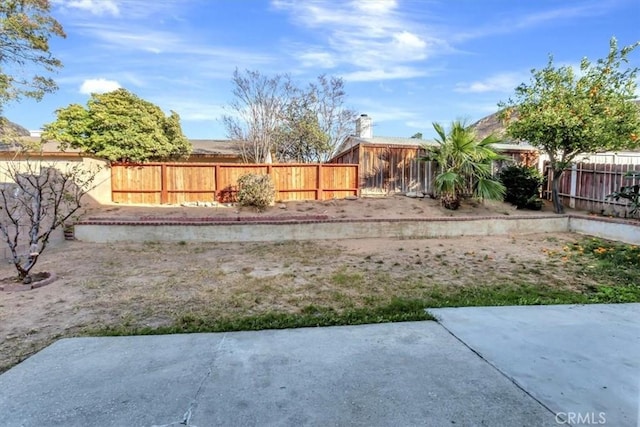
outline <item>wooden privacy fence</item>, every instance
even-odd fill
[[[301,200],[323,200],[358,195],[358,165],[350,164],[241,164],[219,163],[146,163],[144,164],[114,164],[111,169],[112,179],[112,201],[119,203],[165,204],[179,204],[187,202],[234,202],[237,191],[237,181],[240,176],[251,173],[271,175],[276,189],[276,201]]]
[[[640,171],[640,157],[631,160],[613,157],[611,163],[600,163],[594,162],[576,163],[564,171],[559,184],[559,192],[564,204],[570,207],[599,213],[603,211],[607,212],[614,210],[616,206],[623,207],[627,205],[626,201],[621,199],[618,203],[605,197],[624,186],[639,184],[640,179],[626,179],[625,174],[629,171]],[[543,196],[550,199],[552,187],[552,173],[549,162],[545,161],[544,166],[545,174],[547,178]],[[616,160],[622,163],[614,163]]]
[[[360,164],[359,180],[361,195],[365,196],[384,195],[402,192],[416,192],[431,193],[433,180],[436,170],[434,162],[424,162],[418,158],[425,156],[425,151],[418,147],[410,147],[390,145],[360,144],[336,156],[331,162],[337,164],[349,164],[356,163]]]

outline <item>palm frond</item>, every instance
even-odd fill
[[[506,193],[506,190],[503,184],[499,181],[494,179],[486,178],[479,178],[475,184],[474,195],[477,198],[481,200],[503,200]]]

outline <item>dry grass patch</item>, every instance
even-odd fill
[[[243,244],[143,243],[96,244],[69,242],[48,252],[37,267],[44,271],[55,271],[60,278],[51,285],[30,292],[8,292],[0,294],[0,371],[9,367],[58,338],[93,333],[126,333],[240,329],[381,321],[426,318],[421,308],[431,306],[494,304],[525,304],[586,301],[584,295],[603,284],[602,273],[588,268],[591,259],[569,256],[563,251],[581,238],[570,234],[554,236],[543,235],[404,240],[384,239]],[[0,277],[13,274],[10,265],[0,268]]]

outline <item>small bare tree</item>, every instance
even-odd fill
[[[312,99],[314,105],[313,109],[316,113],[319,126],[321,130],[328,138],[325,151],[320,156],[319,161],[327,161],[336,154],[340,144],[351,132],[357,115],[355,111],[344,106],[347,96],[343,79],[339,77],[329,76],[323,74],[317,77],[317,81],[309,85],[306,96]]]
[[[18,273],[18,278],[25,283],[31,283],[30,272],[47,246],[52,232],[73,217],[81,207],[81,200],[86,193],[94,187],[94,181],[98,171],[89,169],[80,164],[68,167],[64,170],[57,169],[51,165],[45,165],[38,161],[20,161],[14,160],[8,162],[2,173],[4,183],[0,184],[0,233],[11,252],[13,263]]]
[[[233,114],[222,117],[229,138],[239,142],[241,154],[245,162],[252,162],[263,163],[275,150],[275,135],[280,125],[284,111],[292,95],[297,90],[292,86],[288,75],[266,76],[257,71],[247,71],[243,74],[236,69],[233,76],[233,94],[236,98],[229,104]]]
[[[232,79],[234,100],[230,104],[231,115],[224,115],[223,120],[229,138],[238,142],[240,151],[244,161],[263,163],[270,155],[280,156],[278,160],[291,161],[327,161],[335,154],[340,144],[351,131],[356,115],[354,111],[345,107],[346,94],[343,79],[320,74],[316,81],[303,88],[296,86],[287,75],[266,76],[257,71],[247,71],[243,73],[236,70]]]

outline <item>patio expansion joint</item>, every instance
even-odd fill
[[[194,413],[197,408],[200,395],[204,389],[207,381],[211,376],[214,370],[214,366],[217,359],[218,354],[221,350],[224,344],[226,337],[226,333],[225,333],[216,347],[213,353],[212,359],[205,372],[200,380],[199,385],[185,412],[181,421],[178,421],[167,424],[159,425],[153,425],[150,427],[176,427],[180,426],[199,427],[190,423]]]
[[[554,410],[553,410],[539,399],[533,395],[520,384],[511,376],[510,376],[493,363],[485,358],[483,354],[472,347],[459,337],[451,330],[445,326],[437,316],[435,316],[437,323],[455,339],[490,366],[528,396],[539,404],[555,416],[557,421],[562,421],[566,424],[567,422],[561,414],[556,414]],[[426,311],[429,312],[428,308]]]

